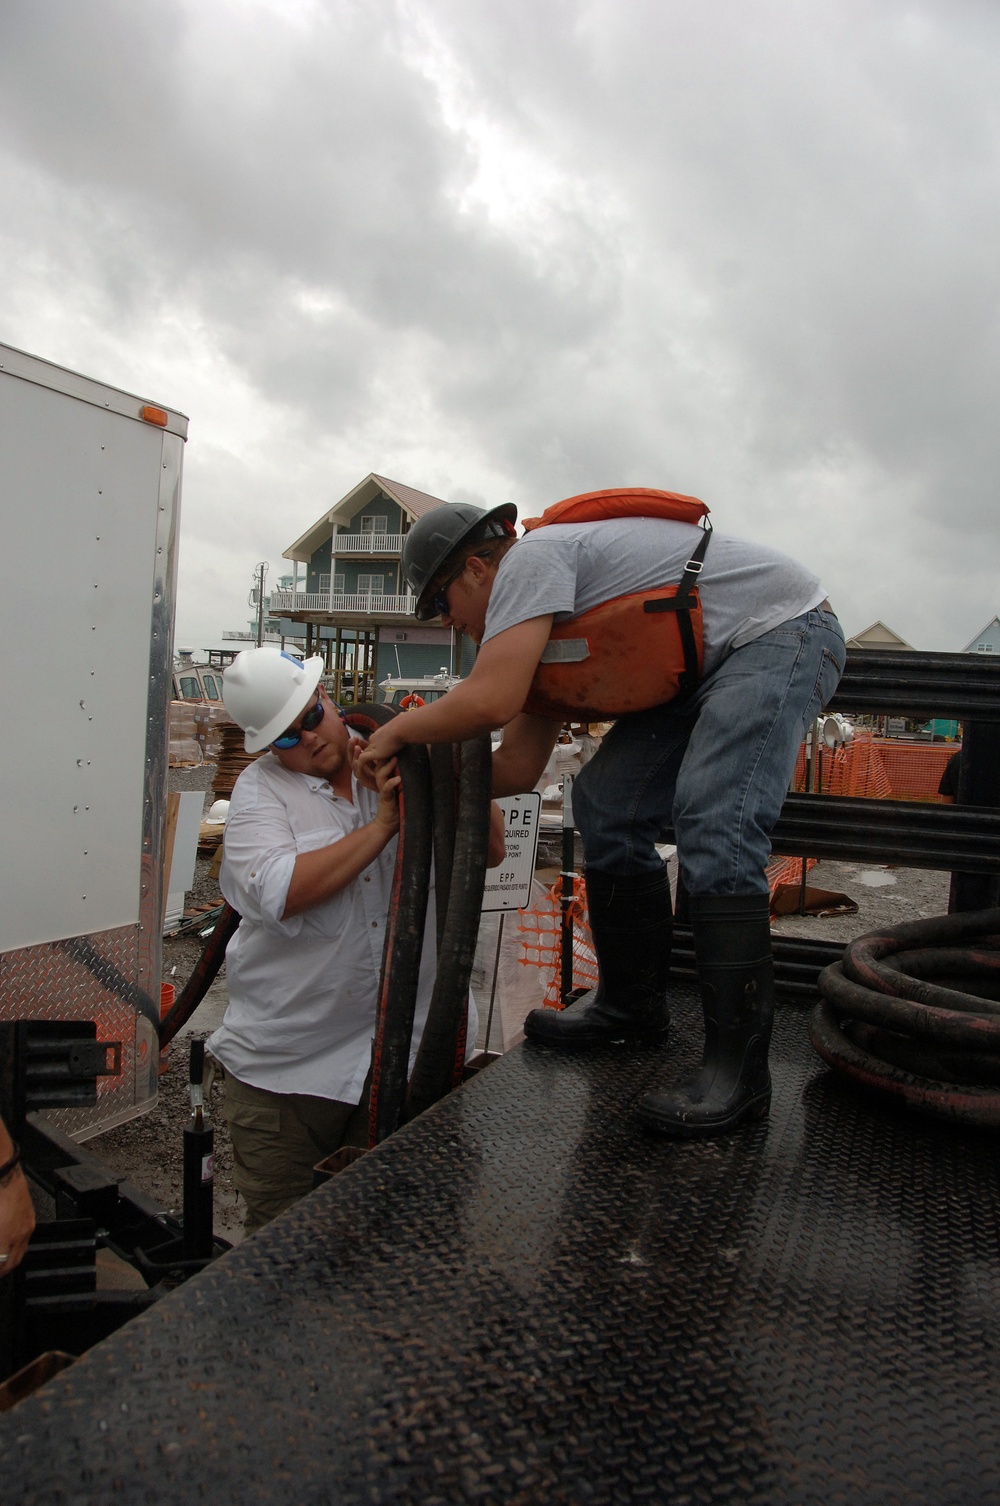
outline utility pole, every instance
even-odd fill
[[[261,562],[256,566],[253,579],[255,584],[249,599],[250,605],[257,605],[257,622],[256,647],[262,646],[264,641],[264,604],[265,600],[264,587],[269,565],[265,562]]]

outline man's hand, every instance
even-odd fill
[[[376,729],[361,752],[356,756],[355,773],[359,780],[373,788],[379,788],[377,781],[377,771],[389,760],[393,760],[406,745],[406,741],[402,736],[397,724],[403,720],[402,716]]]
[[[551,614],[521,623],[496,635],[481,647],[471,674],[443,695],[422,707],[409,710],[375,731],[358,760],[359,778],[362,771],[398,753],[405,744],[461,742],[486,734],[511,722],[522,710],[533,676],[552,627]]]
[[[374,783],[379,795],[379,804],[373,821],[386,826],[393,835],[399,830],[400,820],[398,797],[401,786],[401,779],[397,771],[397,762],[394,757],[374,767]]]

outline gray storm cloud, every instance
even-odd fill
[[[119,0],[9,0],[0,13],[0,184],[5,202],[2,337],[133,387],[164,376],[190,390],[162,394],[192,413],[183,571],[219,582],[228,549],[242,590],[246,555],[277,555],[327,505],[373,468],[446,496],[509,496],[529,509],[577,490],[631,480],[694,491],[710,500],[719,526],[768,538],[820,567],[850,630],[881,616],[921,647],[959,648],[997,609],[997,177],[1000,18],[994,7],[951,0],[820,3],[650,0],[404,0],[279,6],[166,0],[153,10]],[[230,407],[200,414],[207,368],[225,371]],[[268,436],[257,458],[220,437],[219,424]],[[250,530],[243,550],[220,541],[238,504]]]

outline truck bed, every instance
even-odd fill
[[[696,1062],[700,1032],[693,990],[681,988],[673,1043],[654,1054],[620,1049],[573,1057],[523,1045],[86,1356],[0,1420],[6,1502],[254,1503],[665,1502],[971,1503],[996,1501],[1000,1476],[998,1168],[995,1139],[862,1099],[836,1081],[810,1049],[805,1008],[780,1007],[772,1052],[774,1099],[770,1120],[715,1141],[674,1142],[648,1137],[629,1114],[638,1093]]]

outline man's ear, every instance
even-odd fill
[[[471,555],[466,562],[466,568],[470,573],[473,580],[477,585],[481,585],[495,573],[495,567],[491,562],[476,555]]]

